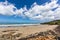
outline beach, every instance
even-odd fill
[[[2,35],[6,35],[4,36],[8,37],[10,35],[18,35],[18,37],[16,36],[17,39],[19,39],[27,37],[29,35],[41,32],[44,32],[49,30],[53,30],[59,25],[29,25],[25,26],[17,27],[12,27],[0,28],[0,38]],[[11,40],[15,40],[13,39],[8,39]],[[4,38],[4,37],[3,36],[3,38]],[[3,40],[3,39],[2,38],[2,40]],[[7,39],[6,38],[6,40],[7,40]],[[8,35],[8,36],[7,36],[7,35]]]

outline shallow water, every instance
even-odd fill
[[[0,24],[0,28],[7,27],[19,27],[24,26],[35,25],[41,25],[39,24]]]

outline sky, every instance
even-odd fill
[[[58,0],[0,0],[0,23],[42,23],[51,21],[56,20],[60,20],[60,1]]]

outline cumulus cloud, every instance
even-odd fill
[[[26,7],[26,6],[23,8],[17,9],[14,5],[7,2],[8,1],[2,2],[0,2],[0,14],[3,15],[7,15],[11,16],[14,15],[21,16],[26,18],[27,17],[32,20],[41,20],[39,21],[43,20],[44,23],[45,22],[55,20],[59,20],[60,18],[60,6],[57,2],[59,1],[57,0],[51,0],[51,2],[50,3],[46,2],[45,5],[39,5],[35,2],[28,11]],[[54,10],[53,11],[53,9],[54,9]],[[46,21],[44,21],[44,20],[45,20]]]
[[[56,20],[60,19],[60,6],[59,8],[60,5],[58,4],[57,3],[58,0],[51,0],[51,2],[49,4],[48,2],[44,4],[46,5],[39,5],[35,3],[33,5],[35,6],[31,7],[32,8],[28,10],[30,11],[25,12],[26,17],[27,15],[30,19],[41,20],[47,20],[48,18],[48,21],[51,20],[49,21]],[[55,10],[53,10],[54,8]],[[56,8],[57,9],[55,9],[55,8]],[[29,17],[29,15],[30,15],[30,16]]]
[[[17,8],[12,4],[7,3],[9,2],[0,2],[0,14],[5,15],[11,15],[16,13],[12,10],[15,8]]]

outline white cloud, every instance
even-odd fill
[[[26,12],[25,15],[27,16],[31,19],[38,20],[48,20],[46,19],[51,20],[56,20],[60,19],[60,11],[59,7],[60,5],[58,3],[57,5],[57,0],[53,0],[49,3],[47,3],[49,2],[45,3],[45,5],[39,5],[35,3],[34,5],[35,6],[30,9],[28,9],[30,10]],[[55,9],[56,7],[57,9],[53,11],[52,9]],[[30,15],[31,16],[29,16],[29,15]]]
[[[0,14],[3,15],[11,15],[9,16],[15,15],[25,17],[31,18],[29,19],[34,20],[49,20],[47,21],[52,20],[56,20],[60,19],[60,5],[56,2],[59,0],[51,0],[51,2],[50,3],[46,2],[45,5],[39,5],[35,2],[28,11],[26,7],[26,5],[24,8],[18,9],[12,4],[8,3],[7,1],[5,2],[0,2]],[[57,9],[53,11],[52,9],[56,9],[55,8]]]
[[[15,8],[17,8],[12,4],[8,4],[7,2],[7,4],[4,2],[5,3],[1,2],[0,3],[0,14],[7,15],[11,15],[16,13],[12,10]]]

